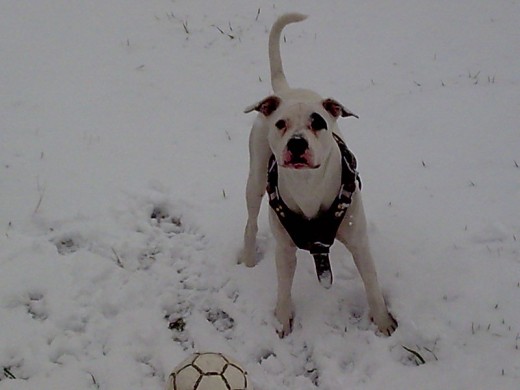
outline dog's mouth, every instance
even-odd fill
[[[313,161],[312,154],[308,150],[301,153],[294,153],[286,149],[283,156],[283,162],[280,167],[299,170],[306,169],[315,169],[320,166],[313,164],[312,159]]]
[[[285,168],[298,170],[309,169],[315,169],[319,168],[320,165],[316,165],[312,164],[307,160],[303,158],[293,158],[293,159],[286,161],[285,160],[281,166],[281,167]]]

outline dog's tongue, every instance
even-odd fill
[[[309,163],[308,159],[306,158],[304,154],[300,155],[296,155],[294,154],[289,151],[285,151],[283,155],[283,166],[295,169],[308,168],[310,164]]]
[[[321,286],[327,289],[331,288],[333,281],[333,277],[332,273],[328,254],[313,254],[314,258],[317,276]]]
[[[306,159],[300,158],[293,158],[285,161],[284,164],[285,167],[296,169],[308,168],[309,166],[308,162]]]

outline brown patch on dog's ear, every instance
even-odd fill
[[[248,113],[254,110],[259,112],[263,114],[263,115],[267,117],[271,115],[279,106],[281,102],[281,100],[279,97],[272,95],[259,102],[249,106],[244,110],[244,113]]]
[[[326,111],[330,113],[334,118],[343,117],[347,117],[352,116],[359,119],[359,117],[355,114],[346,108],[341,104],[335,100],[331,98],[330,98],[323,100],[322,104]]]

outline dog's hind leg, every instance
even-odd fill
[[[248,267],[252,267],[256,265],[256,240],[258,229],[257,221],[261,203],[265,187],[260,192],[257,188],[262,187],[258,182],[257,178],[252,177],[249,175],[246,188],[246,200],[248,215],[246,226],[244,232],[244,240],[243,247],[240,252],[238,262],[244,264]]]
[[[255,124],[250,135],[249,145],[250,165],[246,188],[246,201],[248,217],[244,233],[244,240],[243,247],[239,254],[238,262],[250,267],[256,266],[256,240],[258,229],[257,221],[263,196],[266,190],[268,162],[271,154],[266,135],[268,131],[256,123]]]

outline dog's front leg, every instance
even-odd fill
[[[280,337],[284,337],[291,333],[292,329],[294,314],[294,310],[291,293],[293,281],[295,273],[297,260],[296,257],[296,247],[272,210],[270,210],[270,220],[271,228],[276,240],[275,258],[277,274],[277,280],[278,284],[277,291],[277,301],[275,311],[275,315],[281,326],[281,330],[277,331]]]
[[[344,220],[339,232],[338,238],[347,248],[351,253],[356,266],[360,274],[364,284],[370,311],[370,315],[373,321],[377,326],[380,332],[389,336],[397,329],[397,322],[388,311],[384,299],[378,280],[376,270],[369,246],[369,242],[367,233],[366,220],[360,195],[356,191],[351,205]]]
[[[354,261],[363,281],[370,310],[370,316],[372,320],[377,326],[380,332],[389,337],[397,328],[397,323],[388,311],[379,284],[376,271],[367,240],[365,242],[355,246],[350,245],[349,248],[352,254]]]
[[[294,309],[291,294],[292,287],[296,266],[296,247],[285,245],[282,243],[277,243],[275,258],[276,262],[278,283],[277,296],[277,302],[275,311],[275,315],[282,327],[278,333],[280,337],[284,337],[291,333],[292,329],[294,314]]]

